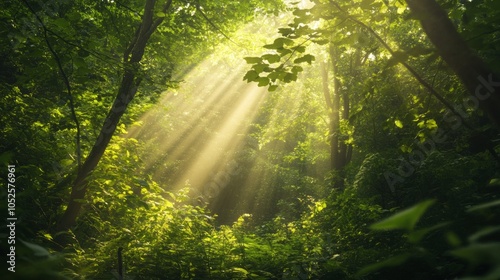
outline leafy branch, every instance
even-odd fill
[[[213,23],[213,21],[208,18],[206,14],[202,11],[198,3],[195,6],[196,9],[209,24],[217,31],[232,43],[239,47],[244,48],[243,46],[234,41],[227,35],[217,26]]]
[[[49,30],[46,26],[42,20],[26,0],[22,0],[22,1],[36,18],[40,24],[43,30],[43,36],[48,48],[57,64],[60,73],[67,90],[69,105],[71,112],[72,118],[75,123],[77,132],[76,133],[76,150],[78,169],[82,168],[81,167],[81,130],[79,121],[76,114],[73,96],[71,90],[71,86],[68,77],[63,68],[61,60],[59,56],[55,50],[49,40],[48,34]]]
[[[407,63],[401,59],[396,60],[405,67],[413,76],[416,80],[428,90],[430,94],[434,96],[443,104],[454,114],[459,118],[466,127],[473,131],[476,131],[463,117],[455,108],[450,102],[449,102],[418,74],[416,70],[414,69]],[[374,36],[385,49],[390,53],[392,57],[396,58],[400,57],[399,53],[393,50],[378,34],[378,33],[364,23],[360,21],[352,16],[346,11],[334,0],[330,0],[331,5],[335,6],[337,9],[345,15],[347,19],[362,27]]]

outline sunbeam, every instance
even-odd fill
[[[242,79],[247,66],[242,57],[246,55],[239,51],[231,54],[227,53],[228,46],[223,46],[183,76],[179,87],[165,92],[163,97],[154,108],[143,115],[140,120],[141,125],[130,129],[128,136],[139,139],[145,143],[146,151],[143,159],[145,168],[155,181],[159,182],[162,187],[170,191],[175,191],[188,186],[192,197],[197,197],[206,202],[213,202],[228,185],[231,177],[239,168],[235,155],[242,147],[247,139],[247,132],[257,114],[262,103],[268,95],[266,88],[259,88],[254,84],[245,83]],[[245,26],[242,30],[248,31],[249,27]],[[252,200],[250,195],[247,200]]]
[[[232,106],[232,110],[223,120],[215,135],[206,142],[201,149],[201,151],[191,165],[177,181],[173,186],[181,186],[183,182],[189,181],[189,184],[195,188],[198,188],[206,183],[211,177],[215,175],[220,171],[220,167],[224,167],[231,159],[225,158],[225,154],[231,153],[237,148],[242,138],[238,136],[244,134],[248,127],[248,120],[252,120],[259,103],[263,99],[264,93],[262,89],[258,89],[253,85],[243,85],[247,90],[241,94]]]
[[[175,191],[188,187],[191,197],[208,204],[211,209],[226,216],[220,219],[229,221],[245,212],[262,213],[276,206],[272,204],[276,189],[274,182],[275,170],[266,169],[264,161],[267,153],[271,151],[286,150],[291,144],[276,139],[290,129],[294,118],[299,114],[303,95],[291,92],[304,92],[304,86],[299,84],[285,92],[274,95],[267,93],[267,88],[258,88],[255,83],[249,84],[243,81],[243,77],[248,67],[242,57],[263,53],[261,48],[252,49],[252,44],[261,45],[268,40],[267,32],[273,35],[274,30],[271,26],[280,23],[272,20],[267,28],[263,28],[262,24],[251,23],[242,27],[238,34],[255,34],[247,48],[238,48],[231,43],[219,45],[213,53],[188,71],[183,72],[178,88],[168,90],[156,106],[143,115],[140,121],[143,125],[131,128],[127,136],[139,139],[145,143],[144,168],[148,174],[166,190]],[[256,124],[255,119],[264,116],[265,120],[260,122],[262,136],[258,140],[250,136],[249,129]],[[245,163],[241,165],[240,153],[249,147],[250,140],[254,155],[244,159]],[[248,37],[243,36],[240,41],[249,41]]]
[[[6,226],[1,234],[7,240],[1,247],[8,260],[4,279],[457,279],[500,279],[500,188],[500,62],[498,58],[500,30],[500,1],[374,0],[156,1],[32,1],[24,0],[3,2],[0,48],[0,174],[4,187],[0,191]]]

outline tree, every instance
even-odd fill
[[[482,60],[473,52],[459,34],[446,13],[435,0],[425,0],[421,1],[411,0],[406,1],[412,12],[419,21],[431,41],[436,47],[439,53],[444,60],[452,69],[460,79],[469,93],[472,97],[490,117],[492,121],[498,128],[500,125],[500,75],[496,73]]]
[[[48,3],[36,4],[25,0],[18,3],[10,3],[1,14],[5,21],[6,31],[2,31],[10,41],[3,41],[1,46],[3,54],[14,52],[3,64],[11,73],[2,72],[2,90],[8,92],[2,100],[2,108],[13,102],[26,106],[31,102],[45,101],[32,108],[33,114],[23,117],[22,124],[29,126],[37,125],[44,130],[54,132],[46,146],[58,151],[42,170],[55,171],[57,176],[66,176],[63,181],[48,183],[48,190],[57,194],[59,207],[54,206],[64,212],[52,231],[64,231],[74,225],[92,183],[87,179],[103,157],[114,133],[124,133],[126,127],[158,97],[160,92],[173,85],[172,76],[174,68],[184,68],[210,51],[210,44],[228,39],[227,33],[235,29],[239,22],[251,20],[257,8],[264,12],[273,11],[282,5],[277,1],[250,1],[240,4],[229,1],[214,3],[183,1],[102,1],[90,3],[75,1],[70,3],[55,1]],[[14,130],[9,129],[5,135],[11,144],[5,145],[6,150],[20,150],[17,146],[29,143],[29,137],[18,138],[15,142]],[[71,193],[67,208],[63,198],[67,193],[69,184]],[[36,114],[43,114],[44,118],[37,121]],[[30,157],[27,165],[37,160]],[[210,32],[217,33],[222,36],[211,36]]]
[[[56,227],[56,231],[63,231],[68,229],[73,226],[82,206],[82,201],[85,197],[88,187],[87,177],[95,168],[103,155],[120,120],[130,102],[134,97],[143,78],[138,75],[140,68],[140,63],[143,57],[147,43],[152,35],[165,18],[164,14],[168,12],[173,1],[168,1],[159,9],[155,0],[147,0],[144,7],[144,12],[141,23],[137,29],[133,38],[123,54],[123,60],[124,66],[123,75],[116,99],[115,99],[97,139],[90,153],[78,171],[77,175],[72,184],[70,200],[68,206]],[[163,14],[159,17],[155,15],[159,13]]]

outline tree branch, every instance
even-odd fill
[[[25,5],[27,6],[31,13],[35,16],[37,20],[40,24],[42,26],[44,39],[48,47],[48,48],[57,64],[60,73],[67,90],[68,97],[69,101],[69,105],[71,112],[72,117],[75,123],[77,132],[76,135],[76,149],[78,169],[82,168],[81,167],[81,143],[80,145],[81,133],[80,124],[76,114],[73,96],[71,90],[71,86],[68,77],[63,69],[61,60],[49,41],[48,35],[49,31],[45,25],[42,20],[33,9],[26,0],[22,0]]]
[[[442,96],[428,83],[407,63],[403,61],[399,60],[399,61],[413,76],[416,80],[428,90],[430,94],[434,96],[443,104],[454,114],[459,118],[466,127],[473,131],[476,131],[450,103]],[[334,6],[341,12],[351,21],[359,25],[365,29],[372,34],[393,57],[397,54],[372,28],[371,28],[362,22],[356,19],[346,12],[338,3],[333,0],[330,0],[330,3]]]
[[[218,27],[212,22],[200,8],[199,4],[196,4],[195,7],[196,9],[209,24],[217,31],[221,34],[227,39],[234,44],[239,47],[244,48],[244,47],[234,41],[228,36]]]

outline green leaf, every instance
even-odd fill
[[[297,79],[297,75],[292,73],[286,73],[283,79],[284,82],[287,83],[294,81],[298,80]]]
[[[403,128],[403,124],[400,120],[396,120],[394,121],[396,126],[399,128]]]
[[[285,48],[279,48],[275,50],[282,56],[280,57],[282,57],[291,53],[292,53],[292,50]]]
[[[277,90],[276,89],[278,88],[278,85],[270,85],[268,89],[269,92],[273,92]]]
[[[50,255],[50,253],[44,248],[36,244],[23,241],[23,240],[20,241],[27,247],[33,251],[35,256],[40,257],[49,257]]]
[[[315,59],[315,57],[313,55],[307,54],[294,60],[294,63],[298,63],[307,62],[309,64],[311,64]]]
[[[356,276],[359,277],[370,273],[375,272],[383,268],[389,267],[393,267],[398,266],[406,262],[412,255],[410,253],[406,253],[404,254],[398,255],[387,259],[377,263],[366,266],[356,273]]]
[[[461,248],[451,251],[451,254],[455,256],[466,260],[473,265],[484,264],[492,264],[500,262],[500,242],[495,242],[493,243],[480,243],[472,244],[466,247]]]
[[[258,85],[259,87],[263,87],[269,85],[270,80],[269,79],[268,77],[259,77],[257,81],[258,81]]]
[[[58,18],[54,20],[53,23],[59,30],[63,30],[64,32],[68,32],[72,30],[71,25],[66,19],[62,18]]]
[[[315,35],[316,35],[314,30],[312,30],[309,26],[305,25],[300,25],[298,29],[297,28],[296,33],[299,37],[300,36],[308,35],[312,37]]]
[[[306,16],[310,11],[310,9],[296,9],[293,11],[293,15],[300,17]]]
[[[257,73],[268,72],[266,71],[269,67],[269,65],[265,63],[257,63],[259,64],[255,64],[252,66],[252,70],[253,68]]]
[[[47,240],[52,241],[53,239],[52,235],[48,233],[44,233],[43,235]]]
[[[293,29],[289,28],[280,28],[279,27],[278,32],[284,36],[287,36],[293,33]]]
[[[281,71],[274,71],[270,73],[269,73],[267,77],[273,82],[274,82],[278,79],[279,79]]]
[[[417,243],[419,242],[430,232],[443,227],[451,223],[447,222],[444,222],[446,223],[442,223],[429,227],[428,227],[411,232],[408,236],[408,238],[409,242],[413,243]]]
[[[89,73],[89,70],[87,64],[83,58],[79,56],[74,58],[73,59],[73,63],[75,67],[77,70],[77,74],[80,75],[85,75]]]
[[[142,179],[136,178],[135,179],[136,183],[143,187],[149,187],[149,183],[146,181]]]
[[[1,154],[0,155],[0,165],[7,165],[12,162],[11,161],[14,154],[13,152],[10,151],[4,152]]]
[[[303,68],[300,66],[293,66],[291,70],[292,73],[296,74],[303,71]]]
[[[371,225],[370,229],[377,230],[390,230],[401,229],[411,231],[413,230],[415,226],[422,216],[431,205],[435,203],[435,200],[426,200],[410,208],[397,213],[377,223]]]
[[[291,45],[295,42],[291,39],[282,37],[281,38],[277,38],[274,43],[278,42],[278,44],[287,45]]]
[[[469,237],[469,241],[472,243],[478,242],[480,239],[484,237],[494,233],[500,231],[500,226],[489,226],[487,227],[481,229],[481,230],[470,236]]]
[[[430,120],[426,120],[426,125],[427,129],[432,130],[437,129],[438,127],[438,126],[435,120],[433,119],[428,119]]]
[[[262,56],[262,59],[266,60],[270,63],[274,63],[279,62],[281,58],[280,55],[276,54],[266,54]]]
[[[400,14],[402,14],[406,9],[406,7],[402,6],[403,7],[398,7],[397,9],[397,13]]]
[[[460,246],[462,243],[462,242],[459,236],[455,233],[451,231],[450,231],[445,234],[445,236],[447,241],[451,246],[456,247]]]
[[[488,184],[488,186],[500,186],[500,178],[494,178],[493,180],[492,178]]]
[[[249,272],[246,270],[242,268],[238,267],[234,267],[230,269],[233,271],[233,272],[241,274],[241,276],[246,276]]]
[[[324,45],[329,43],[331,41],[327,39],[320,39],[318,40],[314,40],[313,42],[319,45]]]
[[[257,81],[257,80],[259,76],[259,75],[255,70],[251,70],[247,72],[243,78],[243,80],[245,80],[249,82]]]
[[[248,64],[250,64],[261,63],[262,62],[262,58],[260,57],[244,57],[244,61],[245,59]]]
[[[471,212],[484,209],[493,207],[500,206],[500,200],[497,200],[490,202],[474,206],[468,209],[467,212]]]
[[[300,45],[298,46],[292,48],[292,49],[297,52],[300,53],[306,52],[304,51],[306,50],[305,46]]]
[[[294,41],[288,38],[281,37],[274,40],[273,44],[264,45],[263,47],[269,49],[279,49],[284,47],[284,45],[289,45],[293,44]]]

